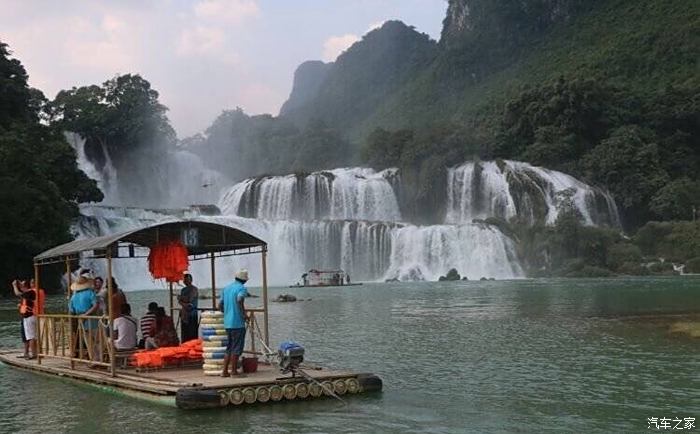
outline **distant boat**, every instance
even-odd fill
[[[349,274],[342,270],[317,270],[313,269],[301,275],[302,283],[288,286],[291,288],[302,287],[324,287],[347,286],[359,286],[363,283],[351,283]]]

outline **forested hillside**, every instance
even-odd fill
[[[453,0],[449,6],[438,56],[430,67],[386,101],[367,124],[383,129],[372,132],[345,131],[351,136],[365,135],[364,161],[372,165],[400,165],[416,183],[407,200],[419,203],[431,197],[432,185],[447,166],[475,157],[519,159],[566,172],[611,190],[620,205],[626,227],[633,228],[650,219],[692,218],[692,206],[700,206],[700,143],[698,51],[700,44],[700,3],[689,1],[674,2],[603,0],[592,2],[562,1],[525,2]]]
[[[374,112],[391,96],[409,83],[435,60],[438,53],[437,44],[426,35],[417,32],[412,28],[399,21],[387,21],[381,28],[373,30],[366,34],[361,41],[355,44],[342,54],[329,67],[322,81],[311,98],[307,96],[305,104],[294,104],[300,89],[295,88],[289,102],[285,105],[282,116],[302,126],[314,118],[322,120],[350,137],[352,132],[369,119],[374,118]],[[297,71],[297,76],[306,72],[302,69]],[[292,109],[286,108],[291,104],[296,107]]]

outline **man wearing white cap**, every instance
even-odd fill
[[[249,280],[248,270],[242,269],[235,274],[235,280],[223,289],[219,301],[219,309],[224,312],[224,326],[227,332],[228,339],[224,359],[222,377],[228,377],[231,375],[237,375],[237,369],[238,359],[243,351],[246,331],[245,326],[245,314],[244,299],[249,295],[244,285]],[[228,370],[229,362],[232,366],[230,375]]]

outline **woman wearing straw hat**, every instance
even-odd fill
[[[99,308],[98,300],[94,290],[94,279],[89,269],[81,269],[78,273],[78,277],[76,281],[72,283],[70,288],[73,293],[69,302],[69,313],[72,315],[92,315],[96,313]],[[87,333],[86,337],[97,333],[97,322],[94,320],[84,320],[83,327]],[[101,354],[97,339],[94,339],[94,345],[93,346],[95,355],[94,359],[101,360]],[[77,320],[73,329],[77,334]],[[83,342],[78,342],[81,347]]]

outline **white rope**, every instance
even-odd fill
[[[254,323],[254,328],[252,327],[254,335],[253,338],[255,338],[255,334],[257,334],[258,339],[260,343],[266,351],[263,355],[270,364],[277,362],[278,357],[277,353],[271,350],[266,344],[263,337],[258,322],[253,315],[251,323]]]

